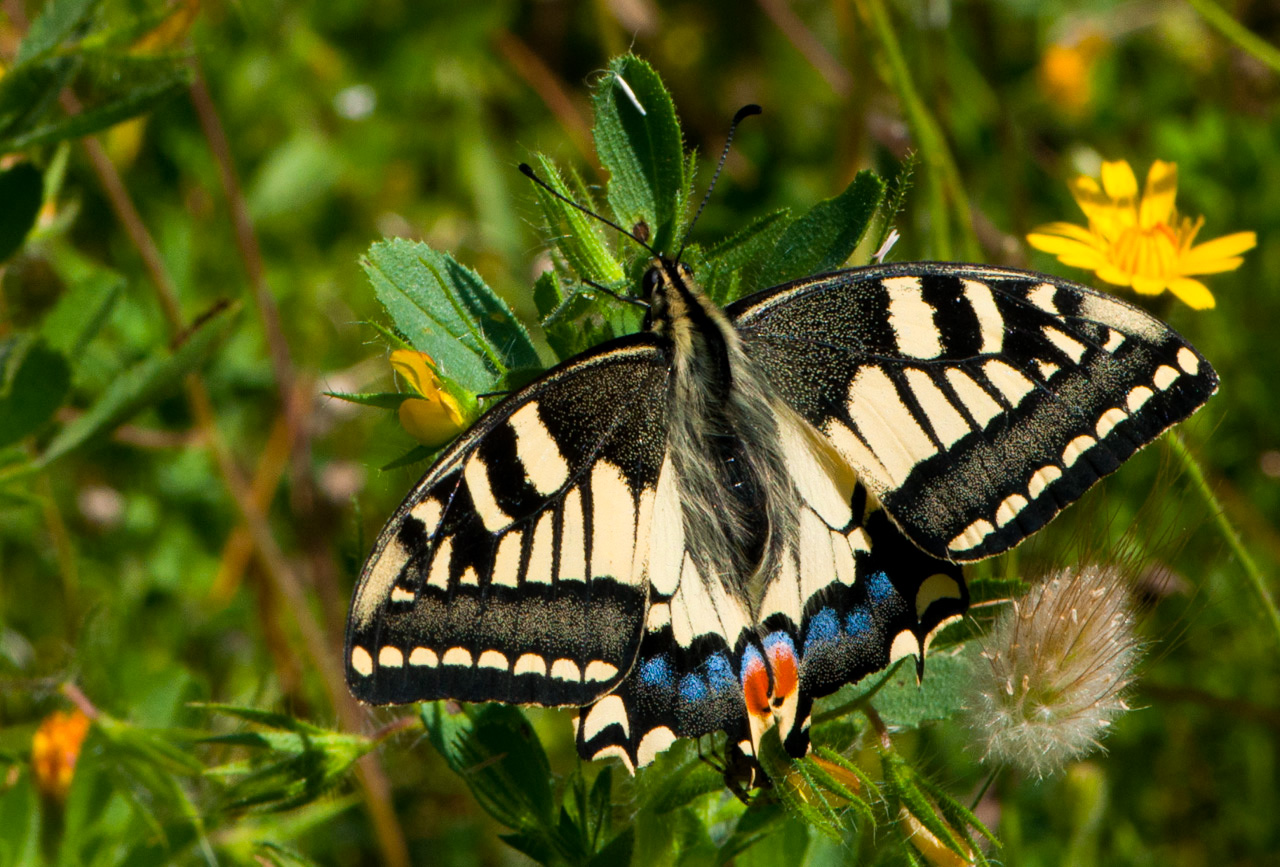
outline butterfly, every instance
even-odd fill
[[[774,287],[719,308],[704,295],[687,264],[655,254],[639,288],[648,309],[642,329],[568,359],[496,405],[439,457],[386,525],[365,565],[352,601],[344,656],[349,687],[362,702],[385,704],[445,698],[581,708],[575,738],[583,758],[616,757],[634,771],[678,740],[724,730],[732,750],[751,758],[771,727],[792,757],[807,753],[813,700],[909,655],[921,666],[932,637],[968,607],[962,564],[1004,552],[1026,538],[1160,433],[1197,410],[1218,387],[1211,365],[1176,332],[1134,305],[1068,281],[1022,270],[949,263],[890,264],[830,273]]]

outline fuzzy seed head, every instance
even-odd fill
[[[1115,718],[1128,709],[1124,699],[1142,651],[1126,589],[1118,569],[1092,565],[1058,572],[1009,607],[984,640],[983,656],[990,665],[980,667],[969,709],[969,723],[985,752],[984,759],[1014,766],[1039,777],[1058,771],[1065,763],[1100,747],[1099,740]]]

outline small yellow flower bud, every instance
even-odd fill
[[[434,447],[442,445],[457,435],[465,426],[465,417],[457,400],[445,390],[444,385],[436,374],[433,360],[425,353],[402,349],[391,352],[390,361],[394,369],[406,382],[411,390],[419,396],[405,399],[399,407],[399,421],[406,431],[423,445]]]

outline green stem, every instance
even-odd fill
[[[1185,469],[1194,489],[1200,494],[1219,530],[1240,562],[1251,587],[1261,602],[1278,641],[1280,641],[1280,611],[1270,593],[1260,569],[1245,547],[1238,533],[1227,517],[1223,506],[1209,485],[1202,468],[1178,432],[1171,432],[1164,440]]]
[[[1237,47],[1269,67],[1274,71],[1280,72],[1280,50],[1246,28],[1212,0],[1188,0],[1189,4],[1203,17],[1206,22]]]
[[[884,63],[882,73],[901,101],[907,119],[922,153],[926,169],[926,184],[929,191],[934,253],[939,259],[948,260],[953,257],[947,210],[949,200],[954,221],[961,234],[961,244],[964,256],[972,261],[978,258],[978,249],[969,203],[960,179],[958,170],[938,124],[919,95],[887,10],[881,0],[859,0],[858,5],[871,26],[881,49]]]

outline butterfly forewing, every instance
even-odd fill
[[[726,311],[741,331],[748,350],[786,400],[826,436],[910,538],[933,557],[964,562],[1001,553],[1035,531],[1146,443],[1196,410],[1216,388],[1217,378],[1208,363],[1178,334],[1138,308],[1082,286],[1033,273],[1005,269],[927,263],[875,267],[817,277],[769,290],[731,305]]]
[[[613,689],[628,674],[638,650],[648,603],[649,529],[665,447],[665,416],[669,359],[648,335],[636,335],[594,350],[563,364],[492,410],[440,458],[386,526],[363,572],[353,600],[346,649],[348,683],[357,697],[374,704],[448,698],[556,705],[584,705]]]

